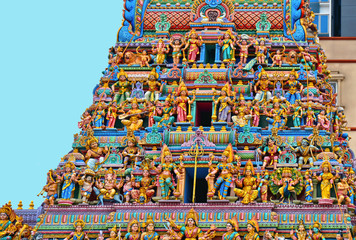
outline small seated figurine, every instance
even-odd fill
[[[98,142],[98,140],[94,137],[93,137],[87,141],[87,152],[85,156],[85,161],[88,167],[93,170],[95,171],[101,163],[103,163],[105,159],[105,155],[108,154],[109,154],[109,150],[107,146],[103,147],[99,147]]]
[[[325,110],[321,110],[321,111],[318,115],[318,121],[317,128],[323,130],[330,131],[330,122],[328,118],[325,113]]]
[[[238,222],[236,214],[235,216],[228,220],[226,224],[226,231],[222,236],[222,240],[239,240],[241,239],[238,232],[239,230]]]
[[[313,230],[310,229],[309,232],[309,239],[312,240],[325,240],[324,236],[322,235],[320,231],[321,231],[321,225],[317,220],[313,225]]]
[[[308,164],[308,162],[311,166],[315,166],[313,164],[314,160],[312,156],[313,155],[313,151],[317,151],[318,149],[318,148],[310,144],[310,143],[309,139],[305,138],[303,138],[298,147],[294,149],[294,152],[299,153],[298,163],[299,167],[299,169],[301,169],[303,164]]]
[[[234,46],[235,38],[231,32],[230,30],[227,30],[224,35],[224,40],[219,39],[222,37],[219,37],[218,42],[219,46],[222,47],[222,58],[223,62],[228,62],[232,61],[233,58],[234,60],[234,52],[235,48]]]
[[[121,121],[123,125],[125,125],[128,131],[136,131],[140,130],[143,124],[142,115],[145,113],[140,109],[139,108],[138,102],[136,98],[135,96],[135,98],[131,100],[131,109],[124,114],[120,115],[119,118],[119,119],[123,119]],[[130,119],[125,119],[125,118],[129,118]]]
[[[191,209],[186,216],[185,222],[185,226],[179,226],[170,219],[167,219],[167,220],[172,228],[175,228],[180,231],[183,236],[188,240],[212,240],[215,236],[215,225],[212,225],[210,229],[205,233],[198,227],[199,219],[199,214],[193,209]]]
[[[306,64],[311,68],[313,68],[313,65],[318,63],[316,59],[309,53],[309,47],[305,47],[304,51],[302,47],[300,47],[299,50],[300,50],[300,54],[299,55],[300,61],[302,64]]]
[[[218,106],[218,111],[217,118],[219,122],[231,122],[231,109],[233,105],[234,100],[231,100],[230,95],[230,86],[228,82],[226,82],[226,83],[220,92],[220,96],[219,98],[215,100],[215,93],[212,99],[214,104],[214,115],[216,115],[216,110]]]
[[[260,239],[258,234],[259,230],[259,226],[257,220],[254,218],[250,220],[248,220],[247,225],[247,231],[248,233],[244,236],[244,240],[258,240]]]
[[[262,168],[263,170],[268,166],[272,165],[274,169],[274,171],[277,167],[278,158],[281,153],[281,149],[275,144],[275,140],[271,137],[266,140],[267,144],[267,146],[265,146],[262,152],[263,157],[264,155],[264,160]]]
[[[128,224],[127,227],[127,232],[123,239],[124,240],[140,240],[141,238],[140,227],[139,223],[136,219],[132,218]]]
[[[138,203],[143,204],[151,201],[151,199],[155,192],[154,188],[156,185],[155,177],[154,179],[150,174],[150,166],[148,163],[149,158],[148,160],[145,160],[145,164],[142,169],[143,171],[141,180],[135,184],[134,188],[135,187],[131,192],[132,198]]]
[[[287,122],[288,113],[290,112],[290,105],[286,108],[281,104],[282,100],[277,98],[278,97],[274,97],[272,102],[273,106],[273,108],[269,110],[267,110],[267,101],[264,107],[264,113],[267,117],[266,119],[269,124],[268,127],[269,131],[273,128],[283,129],[285,126]]]
[[[127,167],[127,166],[131,166],[131,168],[134,168],[135,165],[141,155],[141,151],[135,137],[129,137],[127,140],[127,147],[125,147],[122,153],[122,154],[124,158],[124,169],[128,168]]]
[[[116,202],[122,202],[119,195],[117,194],[117,190],[119,190],[122,186],[124,181],[119,181],[121,182],[117,183],[117,178],[115,170],[111,168],[105,171],[105,178],[104,182],[99,181],[101,180],[96,180],[95,182],[95,186],[93,189],[97,195],[99,200],[100,205],[104,205],[104,199],[107,200],[113,200]]]
[[[348,205],[352,202],[351,201],[349,194],[348,195],[350,187],[347,181],[347,177],[344,175],[341,176],[341,180],[337,185],[337,191],[338,205],[341,205],[345,200],[345,204]]]
[[[277,50],[275,54],[272,58],[272,62],[273,62],[271,67],[275,67],[273,66],[278,65],[279,68],[281,68],[283,60],[282,62],[282,60],[284,56],[284,52],[280,53],[282,52],[279,50]]]
[[[157,73],[155,68],[153,68],[153,69],[149,75],[147,80],[147,84],[149,88],[147,92],[145,93],[145,97],[146,101],[150,101],[153,102],[158,100],[159,99],[159,95],[162,91],[162,87],[161,83],[157,81],[159,77],[158,73]]]
[[[68,236],[65,238],[63,239],[66,240],[85,240],[83,239],[89,240],[89,238],[85,232],[83,230],[85,226],[85,224],[83,220],[79,219],[80,220],[76,220],[73,224],[74,228],[75,228],[75,232],[73,232]]]
[[[257,178],[254,177],[255,173],[253,165],[250,159],[246,164],[243,172],[244,176],[242,179],[236,179],[236,187],[234,190],[235,194],[241,198],[243,198],[242,199],[241,203],[246,204],[252,203],[256,199],[258,195],[258,191],[257,189],[258,183]]]
[[[81,180],[78,181],[78,183],[81,187],[80,190],[82,198],[82,204],[87,204],[93,189],[95,173],[94,171],[90,169],[86,169],[84,172],[84,176],[82,176]]]
[[[155,167],[152,168],[157,171],[159,174],[159,184],[161,188],[161,194],[163,199],[169,199],[169,197],[172,190],[173,194],[176,198],[180,196],[182,194],[179,192],[175,190],[173,183],[174,179],[173,178],[173,173],[175,173],[176,174],[178,179],[180,178],[180,172],[179,170],[183,167],[183,163],[182,162],[179,168],[178,168],[175,163],[172,162],[172,155],[167,145],[165,143],[164,145],[161,152],[161,163],[157,168]]]
[[[249,120],[252,118],[250,108],[246,103],[244,98],[242,94],[240,94],[240,98],[239,96],[238,102],[233,108],[233,113],[237,115],[231,117],[235,125],[238,125],[239,127],[243,127],[248,124]],[[256,119],[258,117],[256,120],[257,125],[258,127],[259,117],[259,113],[255,112],[254,111]],[[257,112],[259,108],[258,106],[254,106],[254,108]]]
[[[111,86],[112,92],[115,93],[114,100],[117,104],[120,104],[126,100],[130,97],[130,93],[129,88],[130,84],[128,80],[128,76],[126,72],[122,69],[120,69],[120,71],[117,75],[118,81]],[[119,89],[116,93],[115,89],[117,86]]]
[[[11,240],[13,235],[14,235],[17,230],[15,225],[16,223],[16,217],[17,217],[13,209],[7,204],[6,204],[0,208],[0,239],[3,240]]]
[[[292,239],[293,240],[307,240],[307,236],[308,236],[306,229],[305,231],[305,226],[303,220],[299,221],[298,229],[295,233],[293,228],[290,232],[290,235]]]
[[[218,195],[220,200],[225,199],[228,193],[232,180],[232,174],[236,172],[236,168],[232,163],[234,159],[233,149],[231,143],[230,143],[224,151],[221,158],[221,163],[220,163],[205,177],[209,184],[209,177],[214,175],[220,171],[220,174],[215,183],[213,187],[209,187],[212,191],[213,192],[208,192],[208,197],[211,198],[214,196],[216,190],[218,189]],[[209,169],[212,165],[212,162],[214,158],[214,154],[211,154],[210,156]]]
[[[117,226],[115,225],[114,227],[110,229],[110,231],[109,238],[104,239],[106,240],[117,240],[121,238],[122,237],[118,235],[117,230]],[[98,238],[97,240],[99,240]]]
[[[159,236],[157,232],[155,232],[155,224],[151,215],[150,215],[148,216],[147,217],[147,221],[142,225],[145,229],[145,232],[143,232],[140,239],[143,240],[159,240]]]
[[[137,47],[136,50],[137,56],[139,56],[141,60],[140,66],[143,67],[150,67],[149,62],[151,61],[151,57],[148,55],[146,50],[143,50],[141,54],[139,51],[139,48],[141,47]]]
[[[169,50],[169,45],[165,45],[164,41],[161,39],[160,39],[157,44],[152,46],[152,53],[157,55],[155,60],[157,64],[164,64],[166,56],[167,53],[168,55],[170,48]]]
[[[59,198],[58,197],[58,183],[60,182],[60,178],[53,170],[49,170],[49,171],[47,174],[47,183],[43,188],[43,189],[37,196],[41,195],[45,192],[47,192],[47,195],[45,201],[44,199],[44,203],[50,206],[53,206],[54,204],[55,199]]]
[[[246,63],[248,56],[248,49],[251,45],[252,47],[253,42],[252,42],[249,44],[247,44],[247,40],[245,39],[241,39],[243,40],[237,41],[236,40],[236,45],[239,46],[240,50],[240,61],[242,64],[246,64]],[[239,42],[241,41],[241,43]]]
[[[158,127],[164,127],[162,126],[169,127],[173,124],[175,119],[173,115],[174,113],[174,109],[172,106],[173,99],[171,99],[170,95],[168,95],[165,100],[164,106],[156,109],[158,115],[162,115],[160,116],[153,116],[154,121],[156,122]]]

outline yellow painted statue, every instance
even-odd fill
[[[236,180],[236,184],[237,188],[234,189],[235,194],[241,198],[243,198],[241,202],[241,203],[246,204],[252,203],[257,197],[258,195],[258,190],[256,190],[258,185],[258,179],[252,176],[255,175],[254,167],[250,159],[246,164],[246,165],[243,172],[244,176],[243,178],[239,180],[239,179]]]

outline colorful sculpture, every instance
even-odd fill
[[[166,54],[168,54],[170,49],[169,50],[169,45],[166,45],[162,39],[160,39],[157,44],[152,46],[152,53],[157,55],[156,56],[155,62],[158,64],[164,64],[165,62]]]
[[[314,188],[313,185],[312,176],[310,172],[311,171],[306,171],[304,177],[305,177],[304,181],[305,189],[305,199],[307,203],[311,203],[312,201]]]
[[[128,80],[128,76],[126,72],[121,68],[119,73],[117,75],[118,81],[111,86],[112,92],[114,92],[115,93],[114,100],[117,104],[120,104],[129,98],[130,94],[129,93],[129,87],[130,85]],[[115,91],[117,86],[118,90],[119,91]]]
[[[325,113],[325,110],[321,110],[321,111],[318,115],[318,121],[317,128],[323,130],[330,131],[330,122]]]
[[[114,128],[115,126],[116,121],[118,114],[117,115],[118,110],[117,107],[116,102],[111,102],[113,103],[110,103],[107,113],[106,118],[107,121],[108,119],[107,127],[110,128]]]
[[[296,101],[293,106],[292,106],[294,110],[293,115],[293,123],[294,127],[300,127],[301,125],[301,121],[304,115],[303,106],[302,108],[301,103],[300,101]]]
[[[135,184],[134,188],[135,187],[131,192],[132,198],[138,203],[143,204],[151,201],[151,199],[155,192],[154,188],[156,183],[155,179],[150,174],[151,165],[148,163],[150,161],[146,159],[144,166],[143,164],[142,173],[142,177],[140,181],[136,183]]]
[[[71,198],[74,190],[76,180],[76,174],[74,170],[75,169],[75,165],[71,162],[67,162],[64,166],[64,172],[60,179],[62,183],[62,187],[61,198],[67,200]]]
[[[272,102],[273,104],[273,108],[269,110],[267,110],[266,104],[264,107],[264,112],[266,116],[268,116],[266,119],[269,124],[269,129],[275,128],[282,129],[284,128],[287,122],[287,116],[290,111],[290,105],[286,108],[281,104],[282,100],[278,99],[279,98],[274,97]]]
[[[89,240],[89,238],[85,232],[83,230],[85,226],[85,224],[83,220],[77,220],[73,223],[74,229],[75,227],[75,232],[73,232],[67,237],[63,239],[66,240],[85,240],[83,239]]]
[[[93,186],[95,182],[94,180],[95,174],[95,172],[94,171],[90,169],[86,169],[84,172],[84,174],[80,180],[78,182],[81,188],[80,189],[81,194],[82,198],[82,202],[83,204],[87,204],[93,190]]]
[[[348,184],[347,179],[348,178],[344,175],[341,176],[341,180],[337,185],[337,192],[338,204],[341,205],[344,201],[346,205],[349,205],[351,202],[351,200],[349,196],[349,191],[350,187]]]
[[[145,94],[145,98],[148,102],[149,101],[153,102],[158,100],[160,92],[162,91],[162,87],[160,82],[157,81],[159,77],[158,72],[157,74],[155,67],[151,72],[148,77],[147,84],[149,88],[147,92]]]
[[[262,39],[260,39],[260,42],[256,41],[256,47],[255,45],[256,50],[257,62],[259,64],[265,64],[265,61],[267,53],[267,47],[265,45],[265,41],[262,37]]]
[[[212,198],[217,190],[218,190],[218,196],[220,200],[225,199],[228,193],[228,191],[232,182],[232,174],[236,172],[236,168],[232,163],[234,159],[233,149],[231,144],[229,144],[227,148],[224,151],[221,158],[221,163],[220,163],[207,175],[206,179],[209,183],[209,177],[211,176],[215,176],[219,171],[220,173],[213,187],[209,187],[212,191],[207,194],[209,198]],[[213,167],[212,166],[212,162],[214,158],[214,154],[211,154],[210,157],[209,168]]]
[[[186,95],[188,95],[187,88],[184,82],[182,81],[181,81],[177,90],[175,102],[177,114],[177,122],[185,122],[190,121],[192,116],[190,114],[190,106],[195,100],[195,92],[193,92],[193,97],[190,101],[190,98]]]
[[[139,159],[142,155],[142,153],[138,145],[137,141],[135,137],[128,137],[127,142],[127,147],[125,147],[122,153],[122,154],[124,157],[124,169],[125,169],[129,166],[131,166],[133,169]]]
[[[136,219],[132,218],[128,224],[127,227],[127,232],[123,239],[124,240],[140,240],[141,238],[140,227],[139,223]]]
[[[99,102],[96,110],[93,115],[94,121],[94,127],[97,128],[101,128],[103,126],[104,122],[105,114],[105,110],[102,103],[100,102]]]
[[[280,202],[284,202],[289,203],[293,200],[297,200],[297,196],[300,194],[303,189],[302,179],[303,179],[300,173],[294,169],[290,168],[285,168],[281,169],[278,169],[273,175],[272,173],[270,187],[272,193],[278,197]]]
[[[235,48],[234,46],[235,38],[232,34],[230,30],[227,30],[224,34],[223,38],[225,38],[222,41],[220,37],[219,36],[218,43],[222,48],[222,58],[223,62],[229,62],[234,60],[234,52]]]
[[[295,233],[293,228],[290,232],[290,235],[293,240],[307,240],[308,236],[308,234],[305,228],[305,226],[303,220],[299,221],[299,223],[298,228],[296,232]]]
[[[314,152],[318,150],[318,148],[312,145],[311,144],[309,139],[305,138],[303,138],[298,147],[294,149],[294,152],[299,153],[299,161],[298,159],[299,169],[301,169],[304,163],[305,164],[310,164],[312,167],[314,162],[313,154],[313,150]]]
[[[231,122],[231,106],[233,105],[233,101],[230,98],[230,86],[228,82],[227,82],[221,90],[220,92],[220,96],[216,101],[215,98],[215,93],[214,95],[212,99],[213,99],[214,105],[214,115],[216,115],[216,110],[218,106],[218,113],[217,118],[219,122]]]
[[[240,96],[238,100],[238,103],[234,106],[233,111],[236,115],[231,117],[235,125],[238,125],[239,127],[243,127],[248,124],[249,120],[251,120],[251,115],[250,108],[248,107],[242,94],[240,94]],[[254,106],[253,109],[254,113],[253,118],[254,116],[254,120],[253,124],[257,124],[258,127],[259,117],[259,108],[258,106]]]
[[[314,240],[325,240],[324,236],[322,235],[320,231],[321,231],[321,227],[322,227],[320,223],[317,220],[313,225],[313,229],[311,230],[309,230],[309,239]]]
[[[47,195],[44,201],[44,203],[50,206],[54,205],[54,201],[58,198],[58,183],[60,183],[60,178],[56,173],[56,172],[52,170],[49,170],[48,174],[47,172],[47,184],[43,187],[42,191],[36,196],[43,195],[44,192],[47,192]]]
[[[181,52],[182,47],[186,44],[185,41],[185,39],[183,37],[179,38],[175,37],[177,38],[171,38],[170,41],[170,45],[173,49],[172,52],[173,63],[175,64],[179,64],[181,56],[182,56],[182,50]]]
[[[103,182],[98,179],[97,179],[95,183],[95,187],[93,189],[97,195],[100,204],[104,206],[104,199],[107,200],[112,200],[116,202],[122,202],[122,200],[118,194],[117,195],[117,190],[118,190],[122,187],[123,181],[120,181],[118,184],[117,181],[116,171],[111,168],[105,171],[105,178]]]
[[[120,115],[119,118],[119,119],[123,119],[121,121],[123,125],[125,125],[127,131],[136,131],[140,129],[142,127],[143,123],[142,116],[143,118],[143,110],[139,109],[138,100],[135,98],[130,101],[131,103],[131,109],[124,114]]]
[[[99,147],[98,141],[94,136],[87,141],[86,148],[88,149],[86,154],[85,155],[85,161],[88,167],[94,171],[98,169],[98,166],[104,162],[107,154],[109,153],[109,150],[107,146],[103,147]]]
[[[198,38],[198,35],[196,31],[195,30],[191,30],[188,35],[188,40],[186,43],[184,48],[183,49],[183,53],[189,46],[188,57],[188,62],[196,62],[197,57],[200,52],[199,48],[203,43],[202,37],[200,35]]]
[[[321,190],[321,195],[322,199],[330,199],[330,193],[331,189],[333,186],[334,181],[336,177],[336,175],[334,176],[331,171],[331,165],[330,163],[326,158],[321,165],[322,172],[318,177],[314,171],[314,178],[321,182],[320,188]]]
[[[256,198],[257,198],[258,194],[257,188],[258,184],[257,178],[254,177],[255,173],[253,165],[250,159],[246,164],[243,173],[244,177],[241,179],[236,179],[236,187],[234,190],[235,194],[241,198],[243,198],[242,199],[241,203],[246,204],[252,203]]]
[[[238,222],[236,215],[235,216],[227,221],[226,226],[226,231],[222,236],[222,240],[239,240],[241,239],[238,232],[239,231],[239,227]]]
[[[168,127],[172,125],[173,124],[175,119],[173,115],[174,113],[174,109],[172,106],[172,102],[174,102],[174,101],[169,94],[165,99],[164,106],[160,108],[157,108],[156,110],[158,115],[162,115],[160,116],[153,116],[154,121],[156,122],[158,127],[162,127],[164,126]],[[184,111],[182,105],[182,108],[180,108],[180,111]],[[183,115],[185,114],[180,114]]]
[[[263,170],[268,166],[272,165],[275,171],[277,167],[278,158],[281,153],[281,149],[277,146],[274,138],[271,137],[267,139],[266,138],[267,146],[265,146],[262,152],[262,154],[264,157],[263,165],[262,168]]]
[[[258,234],[259,230],[259,226],[257,220],[253,218],[254,219],[248,220],[247,225],[247,229],[248,233],[244,236],[244,240],[258,240],[260,239]]]
[[[141,240],[158,240],[159,238],[159,236],[157,232],[155,232],[155,224],[151,216],[149,216],[148,215],[147,220],[143,225],[144,229],[145,227],[145,232],[143,232],[141,236]]]
[[[299,101],[301,100],[300,91],[301,93],[303,89],[303,85],[297,80],[299,78],[298,73],[296,73],[294,69],[290,72],[289,77],[289,78],[286,84],[289,88],[287,93],[285,95],[286,100],[291,104],[293,104],[297,101]],[[297,89],[299,85],[300,89],[299,92]]]
[[[263,69],[262,69],[258,76],[258,80],[255,85],[254,88],[255,94],[256,92],[255,98],[258,102],[263,103],[270,100],[272,97],[272,95],[270,91],[269,92],[269,87],[271,84],[271,83],[268,79],[268,73]],[[259,91],[258,89],[259,87]]]
[[[267,199],[268,193],[268,186],[270,182],[269,178],[269,174],[267,170],[264,170],[262,173],[261,179],[259,181],[259,185],[258,189],[259,195],[258,195],[263,203],[267,203],[268,201],[268,197]]]
[[[16,226],[16,214],[8,204],[5,204],[0,210],[0,239],[4,240],[11,239],[17,230]]]
[[[240,50],[240,61],[242,64],[246,64],[246,63],[248,56],[248,49],[251,45],[252,47],[253,42],[252,42],[249,44],[247,44],[247,40],[245,39],[243,39],[239,41],[236,41],[236,45],[239,46]]]

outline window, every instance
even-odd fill
[[[318,29],[319,36],[331,36],[331,0],[310,0],[310,5],[311,9],[315,14],[315,19],[314,23],[317,25]]]

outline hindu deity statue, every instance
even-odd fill
[[[323,130],[330,131],[330,121],[326,115],[325,112],[324,108],[323,110],[321,110],[317,117],[318,121],[317,126],[317,128]]]
[[[286,201],[286,202],[290,203],[291,198],[295,200],[297,199],[297,195],[301,193],[302,187],[301,183],[302,179],[300,173],[298,174],[290,168],[284,168],[278,170],[282,173],[280,178],[276,173],[272,179],[273,184],[278,187],[277,197],[278,195],[279,197],[279,201],[282,202]],[[298,185],[298,188],[295,186]]]
[[[258,182],[257,178],[254,177],[255,173],[253,165],[250,159],[246,164],[243,173],[244,177],[241,179],[236,179],[236,187],[234,190],[235,194],[241,198],[243,198],[242,199],[241,203],[246,204],[252,203],[257,197],[258,195],[258,189],[257,191]]]
[[[143,124],[142,115],[144,114],[143,110],[139,109],[139,106],[137,98],[135,96],[135,98],[131,100],[131,109],[125,113],[119,116],[119,119],[123,119],[121,121],[123,125],[125,125],[128,131],[136,131],[140,130]]]
[[[105,114],[105,110],[102,102],[99,102],[97,105],[97,109],[95,111],[93,115],[94,121],[94,127],[97,128],[101,128],[103,126],[104,122]]]
[[[307,237],[311,240],[325,240],[325,237],[321,234],[320,230],[321,232],[321,227],[322,227],[320,223],[318,221],[313,224],[313,229],[311,230],[310,228],[309,233],[309,237]]]
[[[194,29],[192,30],[191,30],[188,36],[188,41],[187,41],[183,50],[184,52],[189,46],[188,57],[188,61],[191,62],[196,62],[197,56],[198,55],[200,50],[199,48],[203,43],[202,37],[200,35],[198,38],[198,35]]]
[[[0,239],[3,240],[10,240],[17,230],[15,225],[16,223],[16,215],[12,208],[7,204],[5,204],[0,210]]]
[[[147,221],[142,225],[145,229],[145,233],[144,231],[141,236],[141,240],[159,240],[159,236],[157,232],[155,232],[155,224],[151,215],[150,215],[148,216],[147,217]]]
[[[174,109],[172,106],[172,102],[174,102],[170,95],[168,95],[165,100],[164,105],[163,107],[159,108],[156,109],[158,115],[161,115],[159,116],[153,116],[153,120],[156,122],[158,127],[162,127],[164,126],[168,127],[172,125],[175,119],[173,115],[174,113]]]
[[[324,159],[324,160],[321,166],[322,170],[322,172],[318,177],[314,171],[314,178],[315,178],[319,181],[321,181],[321,186],[320,184],[321,191],[321,195],[322,199],[330,199],[330,193],[333,186],[334,181],[338,175],[335,175],[335,177],[331,171],[332,168],[330,162],[327,160],[329,159]]]
[[[136,219],[132,218],[128,224],[127,227],[127,232],[123,239],[124,240],[139,240],[141,239],[140,226],[139,222]]]
[[[180,58],[182,55],[181,51],[182,47],[186,44],[185,41],[186,40],[182,37],[180,38],[176,37],[174,37],[170,39],[170,43],[169,43],[172,48],[173,48],[172,53],[173,63],[175,64],[179,64],[180,60]]]
[[[268,74],[263,68],[257,77],[259,78],[254,87],[254,90],[256,94],[254,99],[261,103],[263,103],[270,100],[272,97],[272,95],[270,91],[269,90],[269,86],[273,84],[268,80]],[[259,91],[258,89],[259,87]]]
[[[114,92],[115,93],[114,100],[117,104],[120,104],[126,100],[130,97],[130,92],[129,88],[130,84],[128,80],[128,76],[126,72],[122,69],[120,69],[120,71],[117,75],[118,81],[111,86],[112,92]],[[116,86],[118,89],[118,91],[115,91]]]
[[[304,50],[301,46],[299,49],[300,51],[299,58],[300,56],[300,61],[302,64],[306,64],[313,69],[313,65],[318,63],[314,56],[312,56],[309,52],[309,47],[305,47]]]
[[[93,189],[97,195],[99,200],[100,205],[104,205],[104,199],[107,200],[114,200],[117,202],[121,202],[117,193],[117,189],[118,190],[122,187],[123,181],[118,182],[117,184],[117,178],[116,171],[111,168],[105,171],[105,177],[104,181],[99,180],[98,178],[95,182],[95,186]]]
[[[306,114],[306,126],[308,127],[312,127],[314,126],[314,122],[316,118],[315,115],[314,110],[312,108],[311,102],[310,104],[309,102],[307,107]]]
[[[226,232],[223,234],[222,239],[223,240],[239,240],[241,239],[238,232],[239,231],[239,227],[238,222],[236,214],[235,216],[228,220],[226,226]]]
[[[95,171],[101,163],[103,163],[105,159],[105,155],[109,154],[109,150],[107,146],[103,147],[99,147],[98,141],[94,136],[87,141],[86,148],[88,149],[86,154],[85,157],[85,161],[88,167],[93,170]]]
[[[350,204],[355,205],[355,193],[356,181],[355,183],[356,176],[354,171],[353,168],[350,167],[347,171],[347,181],[349,186],[348,195],[350,196],[350,200],[351,200]]]
[[[338,204],[341,205],[344,201],[346,205],[349,205],[351,203],[351,199],[349,195],[349,191],[350,187],[348,183],[346,175],[342,175],[340,179],[342,180],[337,184],[337,192]]]
[[[145,99],[148,101],[154,102],[154,101],[158,100],[160,92],[162,91],[162,86],[160,82],[158,82],[159,76],[155,68],[153,68],[148,77],[147,83],[148,87],[148,91],[145,94]]]
[[[344,113],[344,109],[342,107],[338,107],[336,111],[336,112],[334,120],[334,132],[337,134],[342,133],[345,129],[347,125],[347,122],[346,117]],[[330,109],[328,114],[326,115],[332,115],[331,112],[332,114],[331,108],[332,108],[329,104],[327,108],[328,109]]]
[[[128,137],[127,142],[127,147],[125,147],[122,153],[122,154],[124,157],[124,169],[125,169],[129,166],[131,166],[133,169],[136,164],[136,163],[142,155],[142,151],[140,149],[136,139],[134,136],[130,136],[132,137]]]
[[[188,94],[187,88],[184,82],[182,81],[181,81],[177,90],[176,94],[177,98],[176,97],[175,101],[177,116],[177,122],[186,122],[191,120],[190,110],[190,106],[195,100],[195,91],[193,91],[193,97],[190,101],[190,98],[187,96]]]
[[[65,238],[63,239],[66,240],[85,240],[83,239],[89,240],[89,238],[85,232],[83,230],[85,226],[85,222],[83,220],[79,219],[73,223],[74,229],[75,227],[75,232],[73,232],[68,236]]]
[[[267,110],[267,103],[264,107],[264,112],[267,117],[266,119],[269,124],[268,128],[270,129],[274,128],[283,129],[285,126],[287,122],[287,115],[290,111],[290,105],[286,108],[281,104],[282,100],[277,98],[278,97],[274,97],[272,102],[273,106],[273,108],[269,110]]]
[[[107,240],[116,240],[121,239],[121,236],[119,236],[120,232],[119,235],[117,231],[117,226],[115,225],[114,227],[110,229],[109,238],[104,239]],[[97,240],[99,240],[98,238]]]
[[[234,52],[235,48],[234,46],[235,38],[230,30],[227,30],[224,35],[223,38],[225,39],[221,40],[220,36],[218,42],[218,43],[222,48],[222,56],[223,62],[228,62],[233,61],[234,57]]]
[[[294,127],[300,127],[301,125],[301,119],[302,119],[304,115],[303,106],[302,108],[301,103],[298,99],[293,105],[293,114],[292,119],[293,117],[293,123]]]
[[[236,103],[233,109],[233,113],[237,115],[233,116],[232,115],[232,119],[234,123],[240,127],[243,127],[248,124],[248,121],[252,118],[250,108],[246,103],[244,98],[242,94],[240,94],[238,101],[237,105]],[[256,122],[254,123],[259,122],[259,112],[254,112],[256,115],[255,117],[257,118],[257,113],[258,115],[258,121],[256,118]],[[257,109],[258,108],[255,106],[253,106],[257,108],[254,109]],[[258,127],[258,123],[257,124]]]
[[[294,230],[293,228],[290,232],[290,235],[293,240],[307,240],[308,236],[303,220],[299,221],[298,229],[294,232]]]
[[[277,50],[275,54],[273,55],[274,56],[270,58],[272,58],[272,62],[273,62],[271,67],[275,67],[273,66],[278,65],[280,69],[281,65],[282,67],[283,60],[282,60],[284,56],[284,52],[283,50],[282,54],[280,50]]]
[[[256,41],[256,45],[255,47],[256,51],[257,63],[260,64],[265,64],[265,61],[267,53],[267,47],[265,45],[265,39],[262,38],[258,44],[258,41]]]
[[[144,104],[145,111],[149,112],[148,113],[148,127],[152,127],[155,124],[154,117],[158,115],[157,109],[161,106],[160,102],[158,101],[155,102],[147,101]]]
[[[272,165],[274,169],[274,171],[277,167],[278,158],[281,153],[281,149],[277,146],[274,138],[272,137],[270,137],[266,139],[267,147],[266,145],[262,151],[262,155],[264,156],[264,160],[262,168],[263,170],[268,166]]]
[[[84,204],[88,204],[88,201],[93,190],[93,186],[95,182],[94,180],[95,174],[95,172],[94,171],[90,169],[86,169],[84,172],[84,174],[80,180],[79,179],[78,184],[81,186],[80,190],[82,198],[82,203]]]
[[[149,61],[150,62],[151,60],[151,56],[149,55],[148,54],[146,50],[143,50],[140,54],[139,49],[141,47],[137,47],[136,49],[136,53],[140,60],[141,60],[140,63],[140,67],[150,67]]]
[[[125,171],[125,183],[123,185],[123,190],[125,201],[125,203],[129,203],[131,199],[132,195],[132,191],[134,190],[134,187],[136,183],[135,181],[136,181],[135,177],[133,175],[132,171]],[[121,180],[120,182],[122,185],[123,181],[123,180]]]
[[[209,199],[213,197],[217,189],[218,189],[218,195],[220,200],[225,199],[228,193],[232,180],[232,174],[235,173],[237,168],[233,165],[233,163],[234,157],[233,150],[231,142],[226,148],[223,153],[221,159],[221,161],[206,177],[207,182],[209,183],[209,177],[211,176],[215,176],[219,171],[220,173],[213,187],[208,188],[212,190],[207,193]],[[213,167],[212,166],[212,162],[214,158],[214,154],[211,154],[210,157],[209,168]]]
[[[294,149],[294,152],[298,154],[299,156],[298,161],[299,169],[301,169],[303,165],[304,164],[308,164],[308,163],[312,166],[313,166],[314,160],[313,155],[313,151],[317,151],[319,149],[315,146],[313,146],[308,138],[303,138],[299,146]]]
[[[167,145],[165,143],[163,147],[162,146],[161,157],[161,164],[156,168],[155,166],[154,168],[159,174],[159,184],[161,188],[161,194],[163,199],[169,199],[169,197],[172,190],[173,194],[176,198],[180,196],[182,194],[174,188],[173,180],[174,182],[173,173],[175,173],[176,174],[178,179],[180,178],[180,172],[179,170],[183,167],[183,163],[181,161],[181,164],[179,168],[177,167],[175,163],[173,163],[172,155]]]
[[[44,201],[44,203],[50,206],[54,205],[54,201],[58,198],[58,183],[60,182],[60,178],[56,173],[56,172],[51,169],[47,174],[47,184],[43,187],[42,191],[36,196],[42,195],[45,192],[47,192],[47,195]]]
[[[106,117],[107,123],[107,127],[110,128],[114,128],[117,119],[118,113],[117,115],[118,110],[116,102],[113,102],[109,104],[109,106]]]
[[[260,118],[260,114],[261,110],[259,102],[257,100],[253,100],[252,102],[251,111],[250,109],[251,113],[252,125],[253,127],[257,127],[259,126]]]
[[[307,203],[311,203],[312,201],[314,188],[313,185],[311,172],[307,170],[304,174],[304,178],[305,194],[305,199]]]
[[[64,166],[64,171],[65,171],[61,177],[60,176],[60,180],[62,183],[62,187],[61,198],[64,199],[69,199],[72,197],[72,193],[74,190],[76,180],[77,182],[77,178],[74,168],[75,170],[75,166],[73,162],[69,162],[69,160]]]
[[[216,117],[216,110],[218,107],[218,111],[217,120],[220,122],[231,122],[231,109],[233,105],[234,100],[231,100],[230,95],[231,95],[230,90],[230,86],[228,82],[226,82],[226,83],[220,92],[220,97],[217,99],[215,99],[215,91],[212,99],[214,104],[214,114]]]
[[[250,220],[248,220],[247,225],[247,229],[248,233],[244,236],[244,240],[258,240],[260,239],[258,234],[259,230],[259,226],[257,220],[254,218]]]
[[[167,53],[168,55],[170,48],[169,50],[169,45],[166,45],[162,39],[160,39],[157,44],[152,46],[152,53],[157,55],[156,56],[155,62],[158,64],[164,64],[166,56]]]
[[[156,182],[154,176],[151,176],[150,172],[151,168],[150,164],[148,163],[150,159],[145,159],[145,164],[143,165],[142,172],[142,177],[139,181],[135,183],[135,187],[131,192],[132,197],[136,202],[141,204],[146,203],[151,201],[151,199],[155,192],[154,187],[156,186]]]
[[[83,129],[81,130],[85,131],[89,128],[91,128],[90,124],[93,119],[88,109],[82,114],[81,119],[82,120],[78,122],[78,128]]]
[[[186,216],[185,222],[185,226],[179,226],[177,225],[170,219],[167,220],[170,224],[171,227],[176,229],[180,231],[183,236],[188,240],[210,240],[214,238],[215,236],[215,227],[213,224],[210,229],[205,233],[198,227],[199,219],[199,214],[193,209],[191,209]]]
[[[297,101],[300,101],[301,99],[300,91],[301,93],[303,89],[303,85],[297,80],[299,77],[298,73],[297,73],[294,68],[290,73],[289,76],[289,78],[285,85],[285,86],[289,86],[288,91],[285,95],[286,100],[291,104],[293,104]],[[298,92],[298,88],[299,86],[299,90]]]
[[[248,56],[248,49],[251,45],[252,47],[253,42],[252,42],[249,44],[248,44],[246,39],[243,39],[239,41],[236,41],[236,45],[239,46],[240,50],[240,61],[242,64],[246,64],[246,63]]]
[[[269,172],[266,170],[265,169],[262,173],[261,179],[259,179],[259,184],[258,189],[259,197],[260,197],[262,202],[265,203],[269,200],[267,198],[268,190],[268,186],[270,181],[269,178]]]

